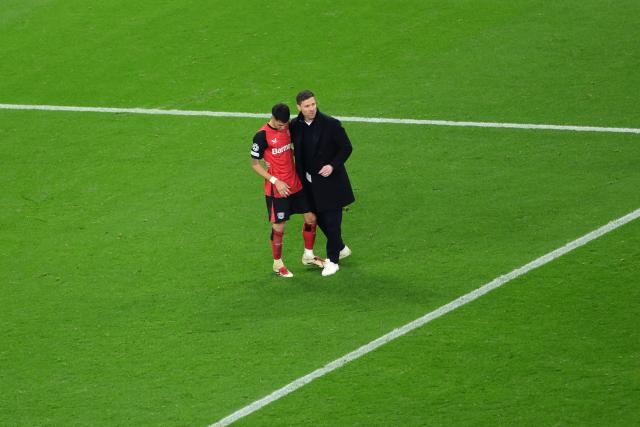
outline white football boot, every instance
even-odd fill
[[[351,255],[352,253],[352,252],[349,247],[345,245],[343,249],[339,252],[339,259],[342,259],[347,257]]]
[[[281,259],[279,260],[274,260],[273,267],[273,271],[279,276],[288,278],[293,277],[293,273],[290,272],[285,266],[282,260]]]
[[[326,260],[322,272],[322,276],[329,276],[335,274],[339,269],[339,264],[334,263],[329,260]]]
[[[309,254],[308,254],[305,249],[305,252],[302,257],[302,264],[305,265],[314,265],[323,268],[325,264],[325,260],[320,257],[314,255],[313,253]]]

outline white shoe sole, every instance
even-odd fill
[[[335,269],[328,270],[327,267],[324,268],[322,272],[322,276],[325,277],[332,275],[338,272],[339,270],[339,265],[338,267],[337,265]]]
[[[275,274],[280,277],[289,278],[293,277],[293,275],[290,271],[287,275],[284,275],[277,271],[274,271]]]
[[[319,257],[315,258],[308,258],[302,257],[302,264],[308,266],[317,266],[321,268],[324,268],[324,263],[322,260],[321,262]]]

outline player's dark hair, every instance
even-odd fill
[[[286,123],[289,121],[290,115],[290,111],[289,106],[283,103],[278,103],[272,107],[272,114],[275,119],[281,122]]]
[[[309,90],[304,90],[300,92],[299,92],[297,96],[296,97],[296,101],[297,105],[299,105],[304,101],[315,96],[313,92]]]

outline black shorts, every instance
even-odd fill
[[[269,220],[272,223],[281,223],[285,222],[289,219],[290,215],[298,213],[301,214],[311,211],[309,204],[303,190],[301,190],[285,198],[278,198],[271,196],[265,196]]]

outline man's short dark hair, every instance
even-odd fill
[[[275,119],[281,122],[286,123],[289,121],[290,115],[290,111],[289,106],[283,103],[279,103],[275,105],[274,105],[272,109],[272,114]]]
[[[304,101],[315,96],[313,92],[309,90],[304,90],[300,92],[299,92],[297,96],[296,97],[296,101],[297,105],[299,105]]]

